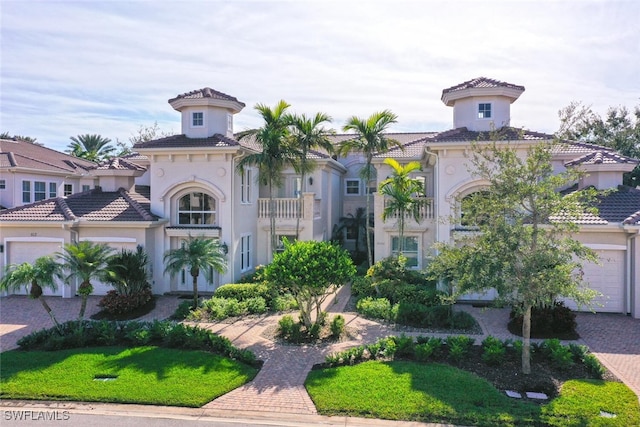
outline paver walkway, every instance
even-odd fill
[[[344,286],[335,297],[328,298],[324,309],[331,313],[341,313],[345,318],[347,328],[357,333],[351,340],[324,346],[307,345],[303,346],[280,345],[262,336],[266,328],[275,326],[280,316],[245,318],[232,323],[224,322],[199,325],[229,338],[237,347],[251,349],[265,364],[253,381],[205,405],[205,409],[301,414],[317,414],[315,407],[304,387],[306,376],[314,364],[322,362],[327,354],[365,343],[371,343],[382,337],[401,333],[392,327],[362,318],[353,313],[342,313],[349,298],[350,289]],[[588,345],[606,366],[620,378],[640,397],[640,320],[620,315],[578,313],[578,331],[581,337],[579,343]],[[36,301],[29,300],[25,297],[13,296],[0,299],[0,349],[4,351],[15,347],[15,341],[20,337],[34,330],[52,326],[51,321]],[[508,309],[485,309],[461,305],[456,308],[467,311],[477,319],[483,331],[482,335],[475,336],[477,344],[489,335],[501,338],[519,338],[507,332],[506,325],[509,313]],[[71,299],[49,298],[49,303],[60,321],[75,319],[79,308],[80,298]],[[181,300],[176,297],[163,296],[159,298],[156,308],[143,319],[164,319],[171,315]],[[87,317],[98,311],[97,304],[99,297],[90,297],[87,312]],[[424,332],[406,334],[419,336]],[[427,334],[445,337],[446,334]]]

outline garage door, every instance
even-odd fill
[[[55,252],[59,252],[63,241],[57,242],[48,241],[44,242],[40,241],[7,241],[7,260],[9,264],[20,264],[24,262],[33,263],[34,260],[41,256],[49,255],[52,256]],[[44,289],[44,295],[51,295],[62,296],[62,282],[58,283],[57,291],[53,291],[49,289]],[[28,288],[21,288],[20,292],[14,292],[17,294],[28,294]]]
[[[603,295],[594,299],[593,309],[598,312],[605,312],[622,313],[625,311],[624,306],[625,296],[624,292],[625,276],[625,250],[595,250],[600,259],[600,264],[589,263],[584,265],[584,280],[589,283],[589,286]],[[572,302],[568,302],[568,306],[574,309],[579,308]]]

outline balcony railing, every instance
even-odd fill
[[[304,213],[304,201],[297,198],[273,198],[274,216],[277,219],[297,219],[300,207]],[[269,199],[261,198],[259,201],[259,218],[270,218]]]
[[[418,218],[423,219],[434,219],[434,203],[433,198],[421,197],[415,199],[418,204]],[[409,220],[414,217],[409,212],[405,212],[405,219]],[[384,204],[385,208],[391,203],[391,199],[385,198]],[[399,218],[399,214],[397,211],[392,215],[390,217],[395,219]]]

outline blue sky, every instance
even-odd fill
[[[393,131],[442,131],[452,127],[452,110],[439,101],[443,89],[482,75],[525,86],[527,90],[512,107],[512,125],[550,133],[558,128],[557,111],[572,101],[582,101],[601,114],[610,106],[640,105],[640,4],[636,1],[330,1],[63,1],[0,0],[0,131],[31,136],[47,146],[64,151],[72,135],[95,133],[125,142],[140,126],[157,122],[162,130],[180,133],[179,115],[166,102],[181,93],[208,86],[238,98],[248,106],[235,119],[236,132],[261,125],[253,106],[257,103],[273,105],[281,98],[292,104],[292,111],[311,114],[321,110],[334,118],[333,128],[339,129],[350,115],[367,116],[377,110],[390,109],[400,117]]]

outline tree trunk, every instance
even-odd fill
[[[52,311],[50,307],[42,295],[38,297],[38,299],[44,308],[49,315],[53,322],[55,326],[58,330],[60,329],[60,325]]]
[[[271,254],[271,260],[273,260],[277,245],[277,241],[275,231],[275,210],[273,192],[273,184],[271,180],[269,183],[269,206],[270,228]]]
[[[368,178],[365,185],[366,207],[366,234],[367,256],[369,268],[373,265],[373,255],[371,249],[371,240],[369,227],[370,207],[369,183],[369,182]]]
[[[192,282],[193,290],[193,308],[194,310],[198,308],[198,282],[197,284],[198,276],[198,272],[194,273],[196,274],[192,273],[192,278],[193,278]]]
[[[88,295],[82,294],[81,297],[81,306],[79,314],[79,319],[83,319],[86,309]]]
[[[302,214],[302,209],[303,203],[302,205],[303,200],[302,197],[304,193],[302,190],[305,185],[305,182],[304,182],[306,174],[302,172],[301,177],[301,181],[300,188],[298,196],[298,205],[296,223],[296,240],[299,240],[299,235],[300,221]]]
[[[523,335],[522,362],[522,370],[523,374],[528,375],[531,373],[530,342],[531,330],[531,316],[532,306],[526,303],[523,318],[522,337]]]

